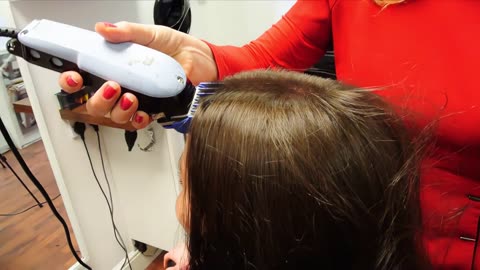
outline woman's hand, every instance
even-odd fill
[[[94,29],[108,41],[115,43],[125,42],[129,41],[155,49],[171,56],[182,66],[189,80],[195,85],[201,82],[208,81],[212,81],[217,79],[217,67],[210,49],[206,43],[190,35],[162,26],[145,25],[126,22],[120,22],[115,24],[105,23],[97,23]],[[138,100],[132,93],[126,93],[120,96],[121,89],[118,83],[112,81],[108,81],[102,86],[98,90],[88,101],[86,106],[88,113],[94,116],[104,116],[110,112],[112,121],[119,123],[125,123],[131,120],[133,126],[138,129],[144,128],[150,123],[151,119],[145,112],[137,111],[138,105]],[[68,71],[61,74],[59,81],[61,88],[65,91],[71,93],[75,92],[81,89],[83,85],[83,79],[78,72]]]
[[[185,244],[184,243],[180,243],[173,249],[168,252],[164,257],[164,268],[167,270],[188,270],[189,268],[189,254]],[[169,267],[169,262],[172,262],[171,261],[176,265]]]

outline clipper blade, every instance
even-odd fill
[[[195,94],[194,94],[188,113],[186,117],[180,121],[175,122],[170,125],[163,127],[168,128],[172,128],[176,130],[181,133],[187,133],[190,127],[191,120],[192,120],[196,112],[200,105],[203,101],[205,97],[212,95],[218,91],[218,89],[224,84],[221,82],[203,82],[198,85],[195,90]]]
[[[200,83],[196,88],[196,89],[192,103],[189,110],[188,117],[193,117],[197,109],[201,103],[204,98],[213,94],[224,84],[220,82],[203,82],[205,83]]]

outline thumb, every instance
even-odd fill
[[[146,46],[170,55],[174,54],[180,45],[183,33],[174,30],[164,26],[148,25],[126,22],[119,22],[114,24],[106,22],[100,22],[95,24],[95,30],[108,41],[114,43],[127,42],[131,42]]]

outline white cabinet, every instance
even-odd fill
[[[125,255],[115,240],[107,206],[93,176],[82,141],[73,135],[70,123],[61,119],[59,112],[60,107],[55,94],[60,91],[58,84],[58,73],[19,60],[19,64],[24,77],[30,99],[40,130],[46,151],[82,254],[86,262],[95,269],[112,269]],[[156,143],[150,152],[144,152],[135,147],[132,152],[128,152],[124,139],[124,130],[100,127],[100,132],[107,172],[111,185],[114,204],[116,224],[132,256],[136,255],[132,247],[132,240],[138,240],[162,249],[169,249],[175,245],[179,235],[179,226],[176,220],[174,207],[177,190],[177,161],[183,146],[183,136],[175,131],[167,131],[154,123]],[[153,22],[151,12],[146,14],[140,12],[136,1],[47,1],[27,0],[9,2],[16,26],[21,28],[35,19],[49,19],[93,30],[95,22],[108,21],[113,22],[121,20],[140,21],[141,15]],[[97,175],[104,188],[106,187],[99,155],[96,136],[91,127],[87,129],[86,140]],[[145,145],[145,132],[139,132],[138,143]],[[153,1],[142,1],[141,4],[153,7]]]

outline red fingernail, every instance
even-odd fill
[[[78,82],[73,79],[72,76],[68,75],[70,76],[67,76],[66,83],[67,81],[68,86],[73,87],[77,86],[78,84]]]
[[[128,110],[131,106],[133,103],[130,99],[125,96],[123,96],[120,102],[120,106],[122,110]]]
[[[136,115],[135,118],[135,122],[140,123],[144,122],[143,121],[143,116],[139,115]]]
[[[115,88],[111,87],[113,86],[107,85],[104,90],[103,93],[103,97],[108,100],[109,99],[110,99],[114,96],[116,92]]]
[[[114,24],[107,22],[102,23],[107,27],[117,28],[115,27],[118,27]]]

